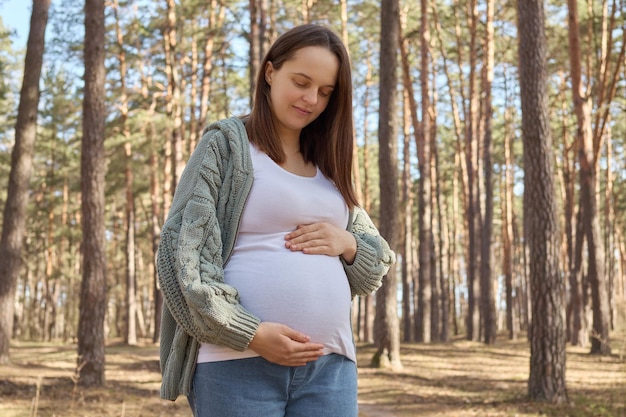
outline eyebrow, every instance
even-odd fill
[[[312,81],[312,78],[308,75],[304,73],[298,72],[292,72],[293,75],[296,75],[301,76],[309,80],[310,81]],[[322,86],[324,87],[335,88],[335,85],[327,84],[329,85]]]

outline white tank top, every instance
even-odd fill
[[[241,305],[264,321],[278,322],[309,335],[312,342],[324,344],[324,353],[339,353],[356,362],[355,350],[351,328],[351,294],[346,275],[339,257],[292,252],[285,247],[285,236],[299,225],[317,222],[328,222],[343,229],[347,226],[349,212],[343,198],[334,185],[318,169],[315,177],[302,177],[286,171],[265,154],[251,145],[250,149],[254,168],[254,182],[243,213],[237,238],[232,255],[224,270],[225,282],[239,290]],[[229,348],[212,344],[201,344],[198,362],[210,362],[258,356],[253,350],[239,352]]]

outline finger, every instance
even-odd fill
[[[324,349],[324,345],[317,343],[309,342],[311,343],[308,343],[300,344],[298,350],[303,353],[307,354],[313,352],[320,352]]]
[[[318,229],[319,225],[320,224],[314,223],[312,224],[306,224],[298,225],[295,230],[292,231],[288,233],[285,237],[286,241],[287,240],[298,238],[306,234],[313,232]]]
[[[311,244],[307,242],[300,243],[288,242],[285,245],[287,249],[291,250],[292,252],[301,251],[305,252],[306,253],[313,253],[311,252],[310,252]]]
[[[289,240],[297,238],[306,233],[307,233],[306,229],[299,225],[296,229],[288,233],[285,237],[286,240]]]
[[[309,362],[317,360],[320,357],[324,355],[323,351],[321,350],[316,350],[314,351],[302,352],[298,354],[295,354],[289,359],[293,361]]]
[[[288,363],[293,366],[298,366],[306,364],[306,363],[318,360],[320,357],[324,355],[323,347],[324,346],[316,343],[310,343],[303,351],[301,345],[297,351],[293,351],[282,359],[281,362]]]
[[[310,336],[307,335],[301,332],[291,328],[287,326],[283,326],[282,334],[286,336],[290,339],[294,341],[302,343],[306,343],[310,341]]]
[[[325,245],[306,245],[299,248],[301,251],[307,254],[330,254],[331,252],[329,247]]]

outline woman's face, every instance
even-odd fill
[[[338,58],[330,51],[322,47],[312,46],[300,49],[295,53],[292,59],[284,62],[280,69],[275,69],[271,62],[267,63],[265,70],[265,77],[270,87],[270,103],[279,135],[282,140],[297,139],[302,129],[314,120],[325,110],[336,83],[339,66]]]

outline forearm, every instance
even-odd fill
[[[381,236],[366,212],[361,209],[354,213],[354,219],[350,227],[350,231],[353,235],[357,245],[357,249],[352,264],[343,259],[344,268],[346,272],[353,296],[358,295],[367,295],[379,288],[382,283],[382,279],[392,265],[395,261],[395,254],[389,247],[385,239]]]

